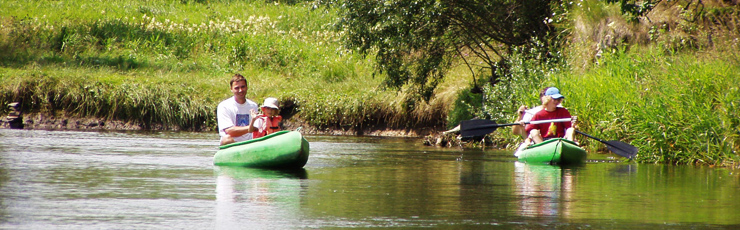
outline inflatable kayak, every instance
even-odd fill
[[[584,164],[586,157],[586,151],[577,145],[576,143],[563,138],[553,138],[538,144],[532,145],[517,153],[518,160],[522,162],[531,163],[538,163],[556,165],[571,165]]]
[[[309,144],[299,131],[281,131],[259,138],[230,144],[221,146],[214,156],[214,165],[225,166],[236,166],[258,168],[297,169],[302,168],[307,162],[309,155]]]

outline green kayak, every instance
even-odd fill
[[[519,160],[519,161],[529,163],[541,163],[555,165],[575,165],[584,163],[586,156],[586,151],[578,146],[576,143],[563,138],[552,138],[541,143],[530,146],[516,154]]]
[[[298,131],[281,131],[259,138],[220,146],[214,157],[214,165],[225,166],[237,166],[258,168],[300,169],[305,165],[309,156],[309,143]]]

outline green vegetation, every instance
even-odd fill
[[[371,53],[376,54],[376,65],[378,72],[387,74],[385,85],[395,88],[410,87],[419,98],[428,101],[452,65],[458,63],[466,65],[471,70],[470,75],[479,72],[489,72],[494,83],[502,75],[495,70],[506,67],[499,64],[507,59],[511,48],[525,47],[533,43],[549,45],[551,41],[558,40],[551,34],[556,34],[556,28],[546,25],[553,14],[550,0],[527,0],[517,1],[499,0],[477,1],[462,0],[432,1],[401,0],[395,1],[340,1],[336,6],[339,10],[341,19],[338,24],[346,34],[344,41],[345,46],[365,54]]]
[[[586,123],[581,128],[593,134],[631,141],[635,145],[651,154],[639,154],[639,160],[647,162],[662,162],[686,164],[697,163],[715,165],[726,163],[734,163],[737,159],[736,153],[740,148],[740,83],[740,63],[738,59],[738,52],[729,53],[725,56],[718,56],[686,53],[664,57],[662,50],[650,49],[641,49],[640,53],[618,53],[605,55],[603,65],[596,67],[584,74],[563,73],[553,78],[551,84],[560,86],[569,96],[565,104]],[[582,89],[594,89],[589,91]]]
[[[431,113],[406,106],[406,98],[396,95],[395,91],[378,90],[382,78],[373,76],[371,66],[365,58],[341,47],[339,34],[332,29],[336,15],[331,8],[316,7],[310,3],[286,4],[255,1],[217,1],[208,3],[196,1],[115,1],[109,2],[87,1],[60,2],[56,1],[6,2],[1,12],[0,45],[0,103],[22,100],[24,111],[53,113],[63,113],[73,116],[91,116],[140,122],[143,126],[196,130],[215,129],[215,108],[218,102],[230,96],[228,81],[235,72],[248,77],[250,84],[249,98],[259,103],[267,96],[279,97],[284,105],[294,105],[299,116],[310,124],[315,126],[356,128],[386,120],[396,127],[443,121],[444,113]],[[442,112],[443,104],[425,105]],[[424,116],[408,116],[399,114],[412,114]]]
[[[737,22],[740,15],[737,6],[728,6],[720,2],[704,2],[702,6],[688,1],[662,2],[646,15],[652,19],[630,22],[631,15],[622,14],[618,5],[595,1],[583,1],[569,10],[572,32],[562,58],[566,63],[540,62],[516,52],[509,61],[513,67],[507,79],[494,87],[486,88],[486,107],[479,114],[502,122],[514,120],[512,112],[521,104],[533,106],[538,104],[537,91],[546,86],[557,86],[566,95],[565,106],[578,116],[579,129],[601,138],[627,141],[641,149],[637,161],[676,164],[738,165],[740,161],[740,123],[738,109],[740,74],[740,43],[737,39],[740,32]],[[507,133],[498,133],[493,136],[498,142],[512,144],[520,140]],[[604,149],[604,145],[586,138],[579,138],[590,149]]]
[[[427,27],[423,23],[404,28],[403,20],[420,21],[412,17],[389,21],[378,20],[380,28],[353,21],[363,17],[342,17],[352,9],[337,7],[341,1],[105,1],[42,1],[7,1],[0,10],[0,99],[0,103],[22,100],[24,111],[83,117],[95,117],[137,122],[148,128],[215,130],[215,109],[218,102],[231,96],[227,86],[231,75],[241,72],[251,83],[248,97],[259,103],[267,96],[278,97],[293,119],[324,129],[340,128],[360,131],[382,124],[389,128],[451,127],[474,116],[509,123],[518,105],[537,105],[537,92],[544,86],[557,86],[568,96],[564,103],[579,119],[580,129],[603,139],[618,139],[640,147],[639,161],[683,164],[736,165],[740,162],[740,122],[738,116],[740,57],[739,7],[723,1],[584,1],[566,2],[546,1],[532,12],[511,12],[520,15],[549,15],[545,19],[533,17],[530,24],[501,18],[513,28],[542,28],[535,34],[527,36],[514,29],[516,44],[483,38],[486,33],[465,37],[465,27]],[[388,15],[421,13],[422,18],[449,13],[450,6],[429,4],[418,9],[384,6]],[[394,29],[397,40],[385,40],[372,34],[355,36],[375,39],[376,49],[351,35],[381,28]],[[497,144],[508,147],[520,141],[503,128],[492,136]],[[476,19],[457,13],[437,24]],[[580,139],[590,150],[604,149],[599,142]],[[410,1],[400,0],[393,3],[402,6]]]

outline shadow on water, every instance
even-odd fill
[[[308,179],[308,175],[307,171],[303,168],[297,169],[268,169],[252,168],[229,166],[218,166],[214,169],[218,175],[226,175],[232,178],[237,179],[250,179],[254,178],[271,179],[279,179],[283,178],[290,179]]]

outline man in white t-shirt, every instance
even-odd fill
[[[234,96],[219,103],[217,110],[217,116],[219,133],[221,137],[220,144],[223,145],[252,139],[252,134],[249,130],[249,124],[253,115],[258,109],[258,105],[254,102],[246,98],[248,87],[246,79],[241,74],[235,74],[230,81],[230,89]]]

